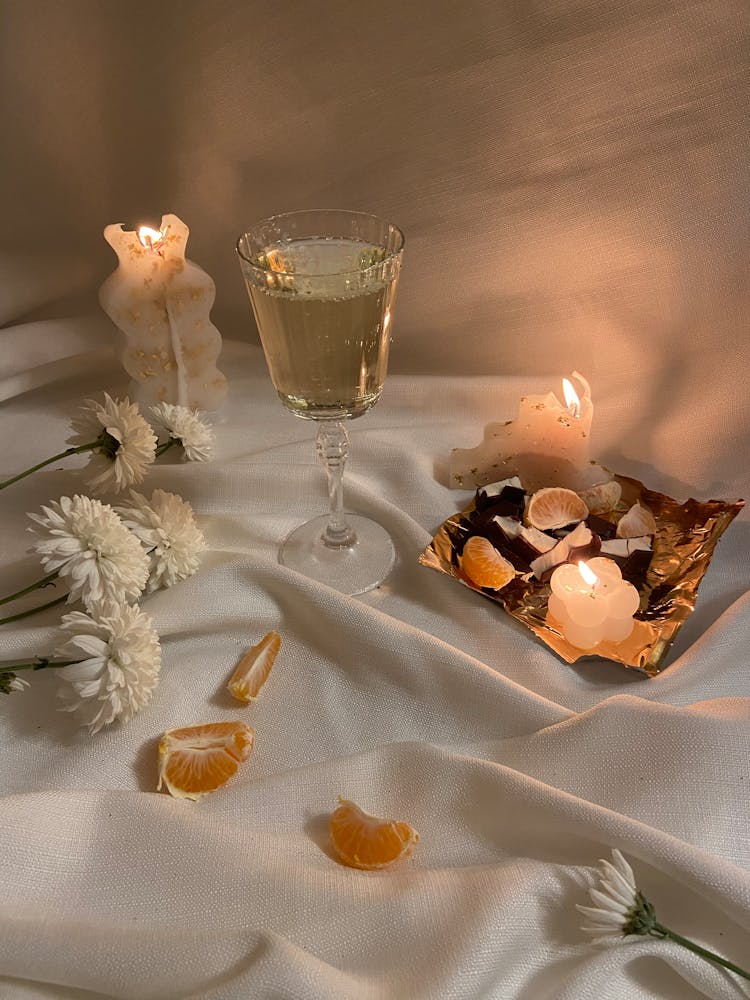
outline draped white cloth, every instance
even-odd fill
[[[564,998],[734,998],[749,995],[739,980],[669,943],[642,938],[597,950],[578,928],[590,869],[616,845],[628,856],[662,923],[747,966],[750,947],[750,700],[747,696],[748,523],[742,515],[719,543],[693,615],[678,638],[667,669],[654,680],[595,659],[569,667],[492,603],[416,562],[437,525],[469,497],[442,484],[449,448],[478,442],[484,421],[514,414],[519,394],[553,388],[538,378],[390,376],[380,405],[353,425],[346,506],[379,519],[396,539],[398,564],[382,588],[352,600],[277,565],[277,545],[294,524],[325,509],[325,484],[312,447],[313,425],[293,419],[275,398],[259,349],[227,342],[221,362],[231,376],[231,392],[211,464],[157,463],[144,486],[177,491],[192,503],[210,546],[197,576],[142,601],[162,636],[163,668],[152,703],[130,722],[88,737],[56,708],[54,674],[36,673],[30,690],[3,699],[0,819],[0,995],[12,999],[85,997],[157,1000],[276,998]],[[126,386],[112,355],[106,320],[89,317],[69,343],[74,352],[87,342],[99,349],[45,362],[43,352],[66,355],[66,324],[6,330],[25,350],[5,353],[2,472],[9,475],[63,447],[71,414],[82,397]],[[254,755],[228,786],[196,804],[155,792],[158,736],[168,727],[235,718],[246,720],[257,732]],[[340,793],[374,813],[411,821],[422,837],[411,859],[390,870],[364,874],[334,860],[326,823]],[[78,458],[25,479],[2,493],[2,594],[41,574],[24,536],[25,512],[81,488]],[[724,451],[694,446],[684,473],[696,495],[742,496],[750,486],[733,427],[723,425]],[[256,705],[242,708],[224,688],[240,654],[272,628],[282,633],[282,651]],[[606,384],[594,385],[596,454],[613,452],[622,423],[638,419],[638,399]],[[60,608],[2,628],[2,659],[46,653],[53,647]],[[661,431],[666,469],[650,469],[649,486],[688,495],[668,469],[702,416],[689,412]],[[41,351],[29,368],[33,340]],[[617,468],[637,474],[637,461]]]

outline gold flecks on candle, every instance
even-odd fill
[[[167,395],[167,390],[166,386],[162,386],[157,393],[157,399],[161,402],[166,401]]]
[[[172,361],[168,360],[163,363],[163,371],[170,371],[175,368],[175,364]]]
[[[202,329],[205,325],[205,320],[201,319],[195,321],[194,328],[197,330]]]
[[[142,370],[140,374],[142,378],[146,378],[154,376],[156,374],[151,368],[147,366]]]
[[[199,299],[204,295],[204,290],[195,288],[191,289],[191,297],[194,301]]]
[[[144,351],[139,349],[135,352],[135,356],[140,359],[145,358],[145,353]]]

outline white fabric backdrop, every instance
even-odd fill
[[[587,945],[573,904],[585,901],[586,870],[616,845],[626,853],[662,921],[747,966],[750,923],[750,700],[747,696],[748,519],[737,520],[721,543],[666,671],[653,681],[596,660],[568,667],[492,604],[415,561],[433,530],[468,497],[439,482],[450,446],[478,441],[484,419],[513,413],[521,392],[545,389],[542,380],[392,376],[380,405],[353,426],[347,506],[380,519],[396,539],[399,563],[384,587],[360,599],[346,599],[277,565],[275,548],[290,527],[325,507],[324,479],[313,454],[311,426],[288,415],[276,400],[258,349],[228,343],[221,361],[233,377],[225,422],[218,427],[217,458],[209,465],[158,464],[146,485],[176,490],[193,503],[211,546],[198,576],[144,602],[163,639],[163,674],[152,703],[129,723],[87,738],[55,706],[55,677],[37,674],[32,691],[7,698],[2,707],[0,994],[12,1000],[87,996],[128,998],[520,998],[733,998],[748,995],[736,980],[666,943],[642,940],[600,952]],[[65,438],[71,410],[82,396],[125,384],[105,350],[37,368],[34,388],[3,402],[3,472],[19,470]],[[256,751],[231,785],[195,805],[156,794],[156,743],[164,728],[239,716],[256,729]],[[422,836],[413,858],[393,871],[366,874],[341,867],[332,857],[325,824],[340,792],[373,811],[412,821]],[[694,445],[679,468],[675,457],[703,418],[691,412],[663,427],[664,469],[651,471],[649,485],[686,495],[677,475],[693,483],[696,496],[747,494],[747,470],[733,457],[732,428],[723,424],[725,450]],[[81,486],[69,463],[18,484],[3,494],[1,592],[35,576],[38,566],[25,552],[24,512]],[[243,710],[223,690],[240,653],[273,627],[284,636],[281,654],[257,705]],[[595,388],[595,450],[613,454],[622,422],[637,420],[638,398],[622,396],[615,381]],[[49,651],[58,608],[2,629],[2,658]],[[106,320],[91,318],[90,327],[106,344]],[[639,473],[639,463],[624,463],[617,471]],[[26,343],[38,329],[14,331]]]

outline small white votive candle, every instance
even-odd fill
[[[565,639],[574,647],[584,650],[594,649],[601,641],[619,642],[629,637],[634,627],[633,616],[639,607],[640,599],[636,588],[623,579],[619,568],[613,560],[597,557],[588,562],[568,563],[558,567],[552,575],[550,582],[552,593],[548,605],[548,612],[560,625]]]

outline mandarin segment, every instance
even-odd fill
[[[224,785],[237,771],[241,763],[248,759],[253,749],[254,731],[241,721],[228,721],[194,725],[166,731],[161,738],[159,745],[159,774],[158,791],[164,786],[173,797],[197,800]]]
[[[580,496],[571,490],[560,487],[549,487],[538,490],[530,497],[525,516],[529,524],[541,530],[554,530],[586,519],[590,511]]]
[[[460,561],[460,566],[465,576],[478,586],[494,590],[499,590],[506,586],[515,576],[515,570],[512,564],[502,556],[489,540],[481,536],[476,535],[469,538],[464,546]]]
[[[364,870],[380,870],[411,854],[413,847],[419,840],[419,834],[411,825],[403,821],[385,820],[367,813],[354,803],[339,796],[339,805],[330,816],[330,835],[339,858],[344,865]]]
[[[246,704],[256,700],[261,688],[267,679],[280,649],[281,643],[281,637],[278,632],[272,630],[265,635],[263,639],[249,650],[241,660],[227,685],[229,692],[238,700]]]

